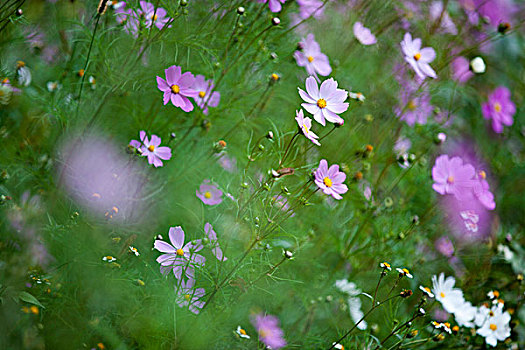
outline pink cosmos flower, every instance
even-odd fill
[[[362,23],[360,22],[356,22],[353,27],[353,31],[354,35],[361,44],[366,45],[372,45],[376,43],[377,41],[376,37],[371,33],[370,29],[364,27]]]
[[[207,205],[216,205],[222,203],[222,196],[223,192],[214,184],[209,180],[204,180],[196,192],[197,197],[202,200],[203,203]]]
[[[335,164],[328,168],[327,162],[324,158],[323,160],[321,160],[318,169],[314,172],[315,178],[315,183],[325,194],[330,195],[334,198],[338,200],[342,199],[341,194],[348,192],[348,187],[344,183],[346,177],[345,173],[339,171],[339,166]]]
[[[497,28],[501,24],[506,23],[510,23],[515,12],[516,8],[512,1],[508,0],[474,0],[477,6],[477,10],[479,14],[483,18],[487,19],[491,26]]]
[[[417,76],[424,80],[427,76],[433,78],[437,78],[435,71],[430,67],[429,63],[435,59],[436,55],[434,49],[429,47],[421,48],[421,39],[419,38],[412,40],[412,37],[410,33],[405,33],[404,39],[401,43],[401,47],[403,52],[405,56],[405,61],[411,65]]]
[[[472,189],[475,185],[475,168],[470,164],[464,164],[463,159],[459,157],[454,157],[449,159],[448,155],[441,155],[436,159],[435,164],[432,170],[432,176],[435,183],[432,186],[435,191],[443,195],[448,194],[453,194],[459,200],[463,200],[469,196],[470,196]]]
[[[299,15],[301,19],[306,19],[312,16],[317,19],[321,18],[323,14],[324,10],[323,1],[319,0],[297,0],[297,4],[299,5]]]
[[[421,125],[426,124],[428,116],[432,114],[433,108],[431,104],[431,98],[428,92],[425,90],[419,92],[414,88],[406,86],[406,88],[400,90],[400,98],[401,102],[400,106],[396,108],[396,114],[411,127],[416,123]]]
[[[214,87],[213,81],[210,79],[206,81],[204,75],[197,75],[193,84],[192,89],[199,93],[194,99],[197,104],[197,106],[203,110],[203,113],[207,115],[209,112],[207,107],[217,107],[220,101],[220,92],[213,91]]]
[[[267,3],[268,1],[270,11],[275,13],[276,12],[280,12],[282,8],[282,4],[284,4],[286,0],[258,0],[259,3]]]
[[[172,268],[174,274],[177,279],[181,279],[183,271],[189,279],[194,278],[194,265],[204,265],[206,259],[201,255],[195,253],[203,249],[203,246],[200,240],[196,240],[185,245],[184,246],[185,234],[181,227],[177,226],[178,227],[170,227],[169,232],[169,237],[171,244],[165,242],[161,240],[155,240],[154,244],[154,248],[163,253],[164,253],[155,260],[162,266]]]
[[[205,302],[200,299],[205,295],[205,288],[195,288],[195,281],[192,277],[186,282],[182,279],[180,286],[175,285],[175,289],[177,293],[177,301],[178,306],[182,308],[188,306],[190,311],[195,314],[199,314],[205,303]]]
[[[163,164],[162,160],[168,160],[172,157],[171,149],[165,146],[159,147],[161,140],[157,135],[152,135],[150,141],[148,138],[145,131],[140,131],[139,135],[140,137],[140,141],[134,140],[130,141],[130,145],[135,148],[138,149],[142,156],[146,156],[149,164],[152,164],[156,167],[162,166]]]
[[[165,106],[171,99],[172,104],[177,107],[180,107],[183,111],[188,112],[192,111],[194,107],[188,98],[189,97],[195,98],[199,96],[199,92],[194,90],[192,87],[194,85],[195,79],[194,75],[190,72],[181,73],[181,66],[172,66],[165,70],[166,80],[158,76],[156,77],[158,86],[158,89],[164,92],[163,102]]]
[[[136,9],[126,8],[126,3],[119,3],[119,6],[114,7],[118,23],[124,23],[124,29],[137,38],[140,28],[150,28],[154,23],[158,29],[162,29],[166,25],[170,18],[166,16],[166,10],[160,7],[155,10],[154,4],[144,1],[140,1],[140,7]]]
[[[454,247],[452,241],[446,236],[441,236],[435,243],[435,249],[443,255],[449,258],[453,256],[454,252]]]
[[[470,69],[470,64],[468,59],[462,56],[459,56],[454,59],[451,64],[452,72],[452,78],[459,83],[463,84],[473,77],[474,73]]]
[[[313,34],[309,34],[298,44],[301,50],[295,51],[294,56],[298,65],[298,66],[305,67],[308,74],[313,76],[317,80],[319,81],[317,74],[324,76],[328,76],[332,70],[329,63],[328,57],[322,53],[319,44],[316,42]]]
[[[166,25],[170,18],[166,16],[167,13],[165,9],[159,7],[155,10],[154,4],[144,1],[140,1],[140,10],[139,10],[144,17],[146,22],[146,28],[151,27],[153,23],[158,29],[162,29]]]
[[[263,343],[268,347],[272,349],[279,349],[283,347],[287,344],[284,338],[284,333],[279,326],[279,320],[276,316],[258,314],[252,319],[252,323],[255,327],[257,331],[259,336],[259,340]]]
[[[212,251],[213,255],[220,261],[226,261],[227,257],[223,256],[223,253],[221,248],[220,248],[218,240],[217,235],[212,226],[210,223],[206,223],[204,227],[205,234],[206,234],[209,240],[211,245],[213,246]]]
[[[498,86],[489,96],[488,101],[482,105],[482,112],[483,116],[486,120],[492,119],[492,128],[497,133],[503,133],[503,125],[510,126],[513,124],[513,116],[517,110],[510,98],[511,94],[510,90],[504,86]]]
[[[286,213],[286,212],[291,213],[293,213],[289,216],[294,218],[295,214],[293,211],[288,211],[290,210],[290,206],[287,198],[281,195],[276,195],[272,197],[272,201],[271,201],[275,207],[279,209],[283,212]]]
[[[486,175],[485,171],[479,171],[477,175],[478,182],[474,187],[474,193],[475,195],[482,205],[484,205],[486,209],[491,210],[495,209],[496,203],[495,205],[494,196],[490,190],[490,186],[486,180]]]
[[[435,1],[430,4],[429,9],[430,19],[435,23],[439,20],[439,26],[442,31],[453,35],[457,35],[457,29],[454,23],[446,10],[443,9],[443,1]]]
[[[306,92],[299,88],[298,89],[300,96],[306,102],[301,104],[309,113],[313,114],[315,120],[323,126],[326,124],[325,119],[333,123],[343,124],[344,121],[338,114],[345,112],[348,108],[349,104],[344,102],[348,96],[348,92],[342,89],[338,89],[338,83],[332,78],[324,81],[319,89],[318,84],[314,77],[311,76],[306,79]]]
[[[295,120],[296,120],[300,129],[307,139],[308,139],[318,146],[320,146],[320,144],[317,139],[319,138],[316,134],[311,131],[312,123],[312,122],[311,118],[305,117],[302,109],[298,110],[300,111],[296,111],[296,116]]]

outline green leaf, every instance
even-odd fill
[[[45,308],[34,296],[26,292],[20,292],[18,296],[19,299],[28,303],[36,305],[42,308]]]

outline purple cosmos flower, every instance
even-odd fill
[[[202,200],[203,203],[207,205],[216,205],[222,203],[222,196],[223,192],[214,184],[209,180],[204,180],[196,192],[197,197]]]
[[[163,254],[157,258],[157,262],[163,266],[172,268],[174,274],[177,279],[181,279],[183,269],[186,276],[190,279],[194,277],[194,265],[203,265],[206,259],[201,255],[195,253],[203,249],[203,246],[200,240],[196,240],[185,245],[184,246],[185,234],[181,227],[177,226],[178,227],[170,227],[169,232],[169,237],[171,244],[165,242],[161,240],[155,240],[154,244],[154,248],[165,254]]]
[[[324,81],[319,89],[318,84],[314,77],[309,76],[306,80],[306,92],[299,88],[298,89],[300,96],[306,103],[301,104],[309,113],[313,114],[315,120],[323,126],[326,124],[325,119],[333,123],[343,124],[344,121],[338,114],[345,112],[348,108],[349,104],[344,102],[347,98],[348,92],[345,90],[337,88],[338,84],[333,78]]]
[[[348,187],[344,183],[346,177],[345,173],[339,171],[339,166],[334,164],[328,169],[327,161],[324,159],[320,161],[319,166],[315,172],[315,183],[325,194],[330,195],[334,198],[338,200],[342,199],[342,196],[339,194],[343,194],[348,191]]]
[[[311,119],[312,118],[305,117],[302,109],[298,110],[300,111],[296,111],[296,116],[295,120],[296,120],[300,129],[307,139],[308,139],[318,146],[320,146],[320,144],[317,139],[319,138],[316,134],[311,131],[312,124]]]
[[[454,194],[458,200],[465,200],[471,193],[472,189],[475,185],[475,178],[474,180],[475,170],[471,164],[464,164],[463,159],[459,157],[453,157],[449,159],[448,155],[441,155],[436,159],[435,164],[432,170],[432,177],[435,183],[432,186],[435,191],[443,195],[448,194]]]
[[[400,118],[400,120],[405,121],[409,126],[413,126],[415,124],[426,124],[428,116],[432,115],[433,108],[431,104],[431,98],[428,92],[425,90],[418,92],[415,86],[405,84],[405,88],[400,89],[400,99],[401,103],[399,107],[396,107],[396,113]]]
[[[401,47],[403,52],[405,56],[405,61],[410,64],[413,69],[419,78],[424,79],[428,76],[432,78],[437,78],[435,71],[430,67],[429,63],[435,59],[436,55],[434,49],[429,47],[421,48],[421,39],[419,38],[412,40],[412,37],[410,33],[405,33],[404,39],[401,43]]]
[[[490,190],[490,186],[486,180],[486,175],[485,171],[479,171],[477,176],[478,182],[474,187],[474,193],[475,195],[482,205],[484,205],[486,209],[491,210],[495,209],[495,205],[494,196]]]
[[[435,1],[430,4],[429,9],[430,19],[435,23],[439,21],[439,27],[443,32],[455,35],[457,34],[457,29],[454,23],[450,17],[447,11],[443,9],[443,1]]]
[[[146,179],[141,174],[141,169],[134,164],[129,162],[129,158],[123,153],[119,153],[119,148],[105,138],[90,135],[79,138],[73,138],[64,142],[59,148],[57,164],[61,164],[58,181],[70,194],[77,202],[99,215],[104,215],[108,218],[118,221],[126,220],[126,224],[143,217],[148,212],[141,206],[145,203],[141,200],[144,191],[147,187]]]
[[[475,4],[476,4],[479,15],[489,21],[490,25],[496,28],[501,24],[506,23],[510,23],[512,19],[514,13],[516,9],[515,5],[509,0],[475,0]]]
[[[298,65],[306,68],[307,73],[315,77],[315,79],[319,81],[317,74],[324,76],[328,76],[332,70],[327,56],[321,52],[319,44],[316,42],[313,34],[308,34],[306,38],[299,43],[301,50],[295,51],[294,56]]]
[[[197,75],[193,84],[192,89],[198,92],[198,95],[194,99],[198,107],[202,109],[204,114],[208,115],[208,107],[215,107],[219,105],[220,99],[220,92],[214,91],[213,92],[214,86],[212,79],[206,81],[204,75]]]
[[[134,140],[130,141],[130,145],[135,148],[138,149],[142,156],[146,156],[149,164],[152,164],[156,167],[162,166],[163,164],[162,160],[168,160],[172,157],[171,149],[165,146],[159,147],[161,140],[158,136],[152,135],[150,141],[148,138],[145,131],[140,131],[139,135],[140,137],[140,141]]]
[[[179,107],[186,112],[192,111],[194,107],[188,98],[189,97],[195,98],[199,96],[199,92],[194,90],[192,87],[195,81],[194,75],[190,72],[181,73],[181,66],[172,66],[165,70],[166,80],[158,76],[156,77],[157,79],[158,89],[164,92],[163,102],[165,106],[170,100],[174,106]]]
[[[286,213],[286,212],[291,213],[290,217],[294,217],[295,215],[296,214],[292,211],[288,211],[290,210],[290,206],[287,198],[281,195],[276,195],[272,197],[272,201],[271,201],[275,207]]]
[[[252,323],[255,327],[257,331],[259,336],[259,340],[265,344],[268,347],[272,349],[279,349],[283,347],[287,344],[284,338],[284,333],[279,326],[279,320],[276,316],[258,314],[252,319]]]
[[[492,119],[492,128],[497,133],[503,133],[503,125],[510,126],[513,124],[513,116],[517,110],[510,98],[511,94],[510,90],[504,86],[498,86],[489,96],[488,101],[482,105],[482,112],[483,116],[486,120]]]
[[[175,285],[175,289],[177,293],[177,301],[178,306],[182,308],[188,306],[190,311],[197,315],[204,306],[205,302],[200,300],[205,294],[204,288],[194,288],[195,281],[192,277],[186,282],[182,279],[180,286]]]
[[[362,23],[360,22],[356,22],[353,27],[353,31],[354,35],[361,44],[366,45],[371,45],[376,43],[377,41],[376,37],[371,33],[370,29],[364,27]]]
[[[160,7],[155,10],[154,4],[144,1],[140,1],[140,8],[139,12],[144,16],[146,22],[145,24],[146,28],[151,27],[154,23],[158,29],[161,29],[169,22],[170,18],[166,16],[166,10]]]
[[[449,258],[454,254],[454,247],[452,241],[446,236],[441,236],[435,243],[435,249],[443,255]]]
[[[211,245],[213,246],[212,251],[213,255],[220,261],[226,261],[227,257],[223,256],[223,254],[222,250],[219,245],[217,235],[212,226],[210,223],[206,223],[204,227],[205,233],[207,235]]]
[[[259,3],[268,3],[270,11],[275,13],[276,12],[280,12],[282,8],[282,4],[284,4],[286,0],[258,0]]]
[[[324,12],[323,1],[319,0],[297,0],[297,4],[299,5],[299,15],[301,19],[306,19],[312,16],[317,19],[321,18]]]
[[[454,59],[451,64],[452,72],[452,78],[459,83],[463,84],[475,75],[470,69],[470,63],[468,59],[462,56],[459,56]]]

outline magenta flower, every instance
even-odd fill
[[[203,307],[205,303],[204,301],[201,301],[201,299],[205,294],[204,288],[194,288],[195,281],[192,277],[186,282],[182,279],[180,286],[175,285],[175,289],[177,293],[177,301],[178,306],[182,308],[188,306],[190,311],[197,315],[200,311]]]
[[[451,64],[452,72],[452,78],[459,83],[463,84],[475,75],[470,69],[470,64],[468,59],[462,56],[459,56],[454,59]]]
[[[208,107],[217,107],[220,101],[220,92],[214,91],[213,92],[214,86],[212,79],[206,81],[204,75],[197,75],[193,84],[192,89],[198,93],[198,94],[194,99],[198,107],[202,109],[204,114],[208,115]]]
[[[166,80],[158,76],[156,77],[157,79],[158,89],[164,92],[163,102],[165,106],[170,100],[174,106],[179,107],[186,112],[192,111],[194,107],[188,98],[189,97],[195,98],[199,96],[199,92],[194,90],[192,87],[194,85],[195,79],[194,75],[190,72],[181,73],[181,66],[172,66],[165,70]]]
[[[152,164],[156,167],[162,166],[163,164],[162,160],[168,160],[172,157],[171,149],[165,146],[159,147],[161,140],[158,136],[152,135],[150,141],[148,138],[145,131],[140,131],[139,135],[140,137],[140,142],[136,140],[130,141],[130,145],[135,148],[138,149],[142,156],[146,156],[149,164]]]
[[[435,71],[430,67],[429,63],[435,59],[436,55],[435,50],[429,47],[421,48],[421,39],[419,38],[412,40],[412,37],[410,33],[405,33],[404,39],[401,43],[401,47],[403,52],[405,56],[405,61],[411,65],[417,76],[424,80],[427,76],[433,78],[437,78]]]
[[[400,106],[396,108],[396,112],[402,121],[405,121],[409,126],[413,126],[415,124],[426,124],[428,116],[432,115],[433,108],[431,104],[431,98],[428,92],[424,90],[419,92],[413,87],[407,85],[400,90],[400,98],[401,102]]]
[[[276,12],[280,12],[282,8],[282,4],[284,4],[286,0],[258,0],[259,3],[268,3],[270,11],[275,13]]]
[[[446,236],[441,236],[435,243],[435,249],[443,255],[449,258],[453,256],[454,252],[454,247],[452,241]]]
[[[140,8],[139,12],[144,16],[146,23],[145,25],[147,29],[152,26],[152,23],[156,25],[158,29],[161,29],[169,22],[170,18],[166,16],[166,10],[160,7],[155,10],[154,4],[144,1],[140,1]]]
[[[513,124],[513,116],[517,110],[510,98],[511,94],[510,90],[504,86],[499,86],[488,96],[488,101],[482,105],[482,113],[484,118],[488,120],[492,118],[492,128],[497,133],[503,133],[503,125],[510,126]]]
[[[204,227],[205,233],[207,236],[209,240],[211,245],[213,246],[212,251],[213,255],[220,261],[226,261],[227,257],[223,256],[223,254],[222,250],[219,245],[217,235],[212,226],[210,223],[206,223]]]
[[[478,180],[477,184],[474,187],[474,193],[477,198],[480,202],[486,209],[490,210],[494,210],[496,205],[494,200],[494,196],[490,190],[490,186],[486,180],[486,175],[485,171],[479,171],[477,176]]]
[[[223,192],[214,184],[209,180],[204,180],[196,192],[197,197],[202,200],[203,203],[207,205],[216,205],[222,203],[222,196]]]
[[[196,240],[185,245],[184,246],[185,234],[181,227],[177,226],[178,227],[170,227],[169,232],[169,237],[171,244],[165,242],[161,240],[155,240],[154,244],[154,248],[165,254],[163,254],[156,259],[159,265],[172,268],[174,274],[177,279],[181,279],[183,271],[189,279],[194,278],[194,265],[204,265],[206,259],[201,255],[195,253],[203,249],[203,246],[200,240]]]
[[[443,195],[448,194],[453,194],[459,200],[463,200],[472,194],[472,189],[475,185],[475,170],[473,166],[469,164],[464,164],[462,158],[458,157],[454,157],[449,159],[448,155],[441,155],[436,159],[435,164],[432,170],[432,177],[435,183],[432,186],[435,191]]]
[[[370,29],[367,28],[363,26],[364,25],[360,22],[356,22],[353,27],[353,31],[354,35],[359,42],[364,45],[372,45],[376,43],[377,41],[376,37],[371,33]]]
[[[311,131],[312,124],[311,119],[312,118],[305,117],[302,109],[298,110],[300,111],[296,111],[296,116],[295,120],[296,120],[300,129],[306,138],[313,142],[315,144],[319,146],[320,146],[320,144],[317,139],[319,138],[316,134]]]
[[[443,9],[443,1],[435,1],[430,4],[429,9],[430,19],[435,23],[439,21],[440,28],[443,32],[455,35],[457,34],[457,29],[454,23],[446,10],[447,9]]]
[[[321,52],[319,44],[316,42],[313,34],[309,34],[298,44],[301,50],[295,51],[294,56],[298,65],[298,66],[305,67],[308,74],[313,76],[317,80],[319,81],[317,74],[324,76],[328,76],[332,70],[327,56]]]
[[[259,336],[259,340],[263,343],[268,347],[272,349],[279,349],[283,347],[287,344],[284,338],[284,333],[279,326],[279,321],[277,317],[270,315],[266,315],[258,314],[252,319],[252,323],[255,327],[257,331]]]
[[[315,183],[325,194],[330,195],[334,198],[338,200],[342,199],[341,194],[348,192],[348,187],[344,183],[346,177],[345,173],[339,171],[339,166],[334,164],[329,168],[325,159],[321,159],[318,169],[314,172],[315,178]]]
[[[326,124],[325,119],[333,123],[343,124],[344,121],[338,114],[345,112],[348,108],[349,104],[344,102],[347,98],[348,92],[342,89],[337,88],[338,84],[333,78],[323,81],[320,90],[314,77],[311,76],[306,79],[306,92],[299,88],[298,88],[300,96],[306,103],[301,104],[309,113],[313,114],[315,120],[323,126]]]
[[[323,1],[319,0],[297,0],[297,4],[299,5],[299,15],[301,19],[306,19],[312,16],[317,19],[321,18],[324,12]]]
[[[482,18],[487,19],[491,26],[497,28],[501,24],[506,23],[510,23],[516,8],[512,1],[506,0],[474,0],[477,6],[477,10],[479,14]]]

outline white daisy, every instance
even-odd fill
[[[450,276],[445,279],[444,273],[441,273],[438,278],[434,275],[432,278],[433,287],[432,290],[436,298],[442,305],[445,310],[450,313],[454,313],[465,301],[463,296],[463,292],[459,288],[454,288],[455,280],[454,278]]]
[[[138,248],[132,247],[134,246],[129,246],[129,250],[134,254],[137,256],[141,255],[140,254],[137,249]]]
[[[104,261],[108,262],[112,262],[116,261],[116,258],[112,256],[105,256],[101,259]]]
[[[243,328],[240,327],[242,326],[238,326],[236,330],[236,333],[239,337],[247,339],[250,339],[250,337]]]
[[[399,273],[400,277],[403,276],[405,276],[409,278],[413,278],[413,277],[410,273],[408,269],[404,268],[396,268],[396,269]]]
[[[419,289],[425,294],[429,297],[432,298],[434,298],[434,294],[432,293],[430,288],[422,286],[419,286]]]
[[[500,308],[496,307],[491,309],[488,317],[483,324],[483,326],[477,330],[477,333],[485,338],[486,343],[494,347],[496,346],[498,341],[503,341],[510,336],[510,327],[509,323],[511,318],[509,313],[505,311],[505,312]]]
[[[459,305],[457,309],[454,313],[455,319],[459,326],[462,326],[470,328],[474,328],[474,319],[476,314],[477,308],[473,306],[470,302],[464,302],[463,304]]]

